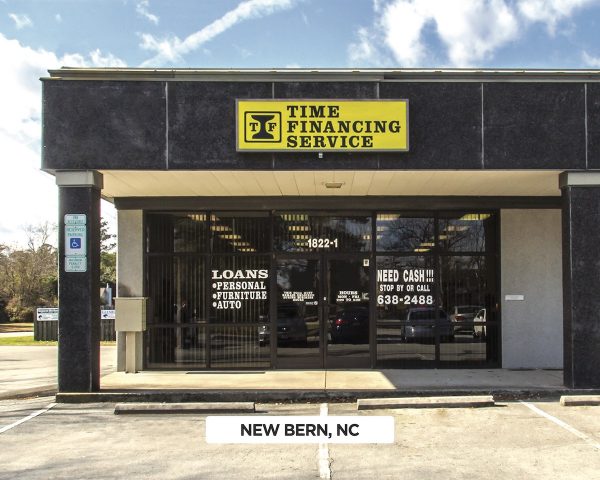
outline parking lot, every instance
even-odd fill
[[[53,396],[34,399],[0,401],[0,479],[92,478],[209,479],[287,478],[292,479],[332,478],[337,479],[376,478],[427,479],[489,479],[512,478],[535,479],[600,479],[600,407],[563,407],[556,401],[506,402],[490,408],[424,409],[357,411],[355,404],[327,404],[328,415],[392,415],[395,420],[395,444],[321,445],[271,445],[207,444],[205,440],[205,416],[193,414],[114,415],[114,404],[54,404]],[[319,415],[324,410],[322,404],[257,404],[257,415]],[[40,414],[23,421],[35,412]]]

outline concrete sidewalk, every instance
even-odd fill
[[[102,378],[101,389],[106,390],[189,390],[306,390],[405,391],[429,389],[433,390],[464,389],[507,389],[522,390],[526,389],[547,390],[563,389],[562,370],[526,370],[520,371],[501,369],[440,369],[438,370],[305,370],[301,371],[281,370],[234,372],[220,371],[195,372],[175,371],[145,371],[134,374],[119,372],[112,373]]]
[[[0,338],[13,337],[23,337],[25,336],[32,337],[34,333],[33,331],[25,331],[21,332],[8,332],[0,333]]]
[[[0,399],[15,398],[24,396],[55,393],[57,386],[57,346],[1,346],[0,351]],[[105,375],[115,371],[116,363],[116,346],[101,346],[101,362],[102,374]]]
[[[294,371],[286,370],[248,371],[146,371],[135,374],[116,372],[103,377],[100,392],[89,394],[60,394],[57,400],[68,402],[91,401],[275,401],[327,400],[420,395],[428,396],[489,394],[519,398],[529,398],[533,396],[558,396],[572,391],[563,386],[562,370],[532,370],[478,369],[466,370],[440,369],[440,370],[315,370]]]

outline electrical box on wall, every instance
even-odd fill
[[[146,327],[146,321],[148,298],[146,297],[117,297],[115,300],[115,330],[123,332],[136,332],[145,331]]]

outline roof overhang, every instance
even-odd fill
[[[514,171],[412,171],[366,170],[344,171],[334,170],[280,171],[161,171],[100,170],[104,177],[103,196],[108,199],[131,197],[255,197],[370,196],[555,196],[559,197],[559,170]]]
[[[453,82],[583,82],[600,82],[600,69],[569,69],[561,70],[539,69],[423,69],[414,68],[396,69],[360,68],[355,69],[313,68],[241,69],[237,68],[217,69],[179,68],[175,69],[161,68],[152,69],[142,68],[64,68],[49,70],[50,76],[42,79],[47,80],[99,80],[140,81],[265,81],[273,82],[282,81],[360,81]]]

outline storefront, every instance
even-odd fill
[[[477,366],[495,367],[499,366],[497,268],[497,214],[493,212],[318,212],[304,211],[246,212],[210,212],[146,213],[146,291],[154,310],[145,334],[147,368],[333,368]]]
[[[87,391],[99,388],[96,311],[100,195],[114,203],[119,213],[118,298],[139,301],[139,310],[122,310],[118,341],[118,368],[132,372],[144,369],[183,370],[431,368],[564,368],[565,385],[583,387],[600,386],[600,316],[594,288],[600,285],[595,239],[600,235],[600,93],[598,72],[490,71],[295,70],[265,71],[60,69],[44,80],[44,134],[43,169],[55,174],[60,190],[60,388],[64,391]]]

